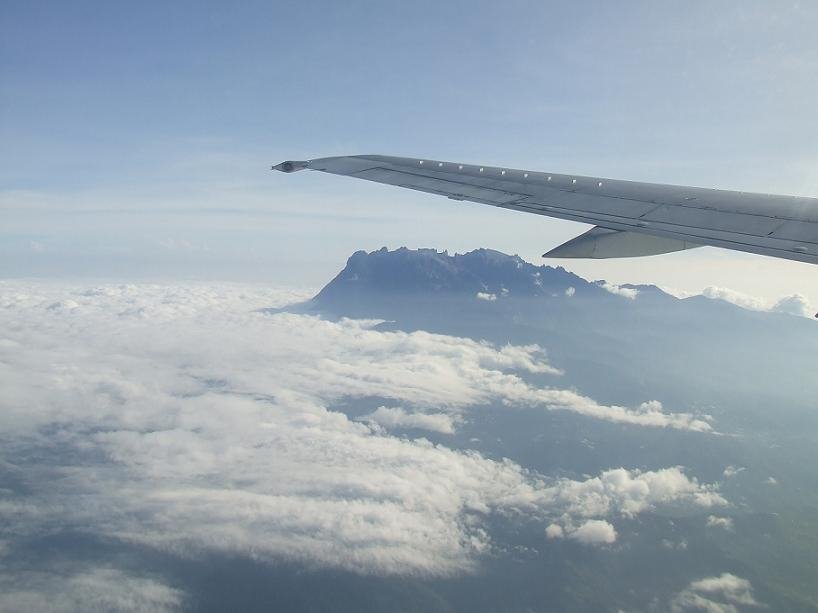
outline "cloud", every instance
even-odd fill
[[[598,545],[605,544],[610,544],[616,541],[617,534],[613,526],[605,520],[588,520],[578,527],[569,531],[568,537],[576,540],[584,544]]]
[[[552,523],[547,526],[545,531],[546,535],[550,539],[557,539],[564,538],[564,531],[563,527],[556,523]]]
[[[713,515],[707,517],[706,523],[707,527],[717,527],[725,529],[725,530],[732,531],[734,527],[734,523],[732,518],[726,517],[720,517]]]
[[[398,438],[329,408],[348,397],[386,397],[402,407],[378,409],[368,416],[375,421],[450,427],[474,404],[499,401],[514,406],[538,406],[636,425],[697,429],[697,420],[690,415],[663,413],[657,402],[632,409],[605,406],[571,391],[535,388],[518,373],[558,374],[539,346],[495,346],[470,340],[426,333],[380,332],[372,321],[332,321],[290,313],[269,314],[259,309],[302,299],[302,293],[245,285],[105,285],[86,289],[43,283],[0,283],[0,383],[5,397],[0,417],[0,442],[7,458],[3,470],[18,476],[23,486],[0,504],[0,538],[12,542],[65,528],[187,556],[217,551],[264,560],[283,560],[362,573],[442,576],[471,571],[494,545],[487,529],[489,517],[509,522],[523,514],[535,521],[560,525],[566,534],[584,542],[604,542],[606,531],[597,522],[626,519],[664,504],[704,508],[726,504],[714,485],[701,484],[678,467],[646,472],[617,468],[583,480],[551,479],[504,459],[492,459],[470,450],[456,450],[421,439]]]
[[[598,285],[610,293],[624,297],[632,300],[636,298],[639,292],[636,288],[627,288],[608,281],[598,281],[597,284]]]
[[[656,400],[643,403],[634,409],[612,405],[601,405],[589,398],[572,391],[551,389],[521,388],[508,390],[508,395],[505,400],[511,404],[516,403],[532,406],[540,405],[550,410],[565,410],[611,422],[653,427],[671,428],[699,432],[712,432],[712,427],[705,416],[698,416],[688,413],[670,413],[664,412],[662,404]]]
[[[816,310],[810,303],[806,297],[800,294],[794,294],[780,299],[769,309],[774,312],[789,314],[804,317],[813,317]]]
[[[375,423],[388,429],[401,428],[416,428],[448,434],[454,433],[454,420],[452,416],[442,413],[410,413],[399,407],[392,408],[381,406],[371,413],[363,416],[359,420]]]
[[[630,518],[659,504],[682,502],[705,508],[727,506],[727,501],[718,492],[715,485],[702,485],[694,478],[687,477],[679,466],[652,471],[629,470],[621,468],[604,471],[598,476],[583,481],[563,480],[553,487],[545,490],[545,495],[550,497],[573,516],[586,517],[600,517],[615,514]]]
[[[678,504],[706,508],[727,506],[728,502],[718,493],[716,485],[700,485],[696,479],[687,477],[679,466],[655,471],[644,472],[622,468],[603,471],[599,476],[580,481],[564,479],[542,490],[539,495],[554,512],[561,510],[564,514],[546,527],[546,537],[551,538],[573,538],[585,544],[606,544],[614,542],[618,538],[613,526],[600,518],[622,517],[630,520],[640,513],[654,509],[658,506]],[[592,522],[586,518],[595,518]]]
[[[68,574],[64,572],[29,572],[0,575],[0,611],[36,611],[46,613],[89,611],[135,612],[144,611],[174,611],[181,608],[185,600],[183,592],[154,579],[130,574],[112,568],[94,568]]]
[[[576,290],[572,285],[565,290],[565,296],[569,297],[573,297],[576,292]]]
[[[749,581],[729,573],[724,573],[719,576],[708,577],[691,582],[687,588],[675,595],[670,604],[671,612],[678,613],[689,611],[704,611],[708,613],[738,613],[738,606],[762,606],[754,598],[752,587]]]
[[[767,310],[767,306],[764,300],[759,298],[742,293],[728,288],[715,286],[708,286],[700,293],[704,296],[711,299],[722,300],[747,309],[760,311]]]
[[[724,468],[723,474],[726,478],[730,478],[736,476],[747,469],[744,467],[736,467],[731,465]]]
[[[688,541],[682,538],[679,542],[675,542],[668,539],[662,539],[661,544],[665,549],[683,551],[687,550],[688,546]]]
[[[476,294],[476,298],[480,300],[489,301],[496,301],[497,297],[496,294],[492,293],[479,292]]]
[[[133,344],[141,352],[134,361],[150,362],[156,353],[170,354],[186,364],[184,374],[191,379],[228,381],[234,389],[253,389],[271,395],[282,387],[328,401],[348,396],[380,396],[400,400],[417,407],[458,411],[475,404],[499,401],[511,406],[532,407],[573,412],[610,422],[705,432],[713,430],[706,418],[683,412],[665,412],[660,402],[651,401],[634,408],[603,405],[574,391],[530,386],[516,372],[559,375],[561,371],[548,363],[544,351],[536,345],[495,347],[487,343],[423,332],[383,332],[372,329],[376,322],[345,320],[330,322],[316,317],[286,313],[271,315],[252,312],[247,306],[207,302],[221,297],[203,289],[188,293],[160,288],[121,287],[112,295],[54,295],[41,302],[12,299],[5,316],[24,316],[33,336],[24,342],[50,344],[38,331],[51,328],[76,347],[75,353],[87,346],[104,353],[128,352]],[[41,357],[92,359],[86,354],[74,356],[69,348],[66,356]],[[221,327],[225,330],[216,335],[211,332]],[[33,373],[42,369],[32,363]],[[23,384],[19,393],[29,393]],[[76,317],[62,317],[69,311]]]
[[[798,293],[782,297],[772,305],[766,300],[727,288],[714,286],[709,286],[702,291],[702,295],[708,298],[722,300],[750,310],[782,313],[811,318],[815,313],[816,309],[804,295]]]
[[[546,536],[550,539],[558,539],[569,538],[587,545],[602,545],[611,544],[615,542],[618,536],[613,525],[604,520],[587,520],[577,527],[570,524],[563,526],[556,523],[549,524],[546,529]]]

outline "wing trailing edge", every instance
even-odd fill
[[[645,183],[579,175],[555,173],[437,160],[376,155],[357,155],[286,161],[273,166],[274,170],[291,173],[306,169],[370,181],[445,197],[453,200],[474,202],[512,210],[583,223],[597,228],[546,254],[551,257],[587,257],[596,258],[631,257],[671,252],[702,245],[722,248],[818,264],[818,198],[752,193],[686,186]]]

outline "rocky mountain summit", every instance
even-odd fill
[[[561,267],[535,266],[516,256],[510,256],[490,249],[478,249],[465,254],[451,255],[431,249],[410,250],[404,247],[391,252],[385,248],[369,253],[359,251],[353,254],[342,271],[319,295],[319,299],[342,293],[362,290],[404,293],[418,291],[437,292],[451,292],[507,294],[513,292],[515,296],[541,296],[557,290],[562,291],[570,287],[585,289],[591,287],[586,281]]]

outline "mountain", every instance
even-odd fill
[[[818,351],[818,322],[794,315],[746,310],[727,302],[700,296],[679,299],[652,285],[616,285],[602,281],[588,281],[560,267],[536,266],[517,257],[486,249],[453,255],[431,249],[383,249],[352,254],[343,270],[304,307],[327,318],[381,319],[378,330],[424,331],[470,338],[501,346],[538,344],[563,375],[518,373],[524,381],[540,388],[573,389],[604,404],[633,407],[650,400],[660,401],[666,410],[711,415],[715,436],[653,428],[636,428],[535,408],[511,411],[502,406],[474,406],[453,434],[438,434],[405,428],[404,435],[512,461],[544,475],[589,475],[618,465],[648,470],[680,465],[705,482],[717,482],[730,501],[726,520],[671,513],[640,518],[630,544],[613,552],[590,552],[543,543],[537,529],[506,532],[497,524],[490,528],[504,547],[531,555],[525,563],[500,554],[477,576],[433,584],[431,593],[452,609],[563,610],[645,610],[646,594],[619,591],[618,585],[637,585],[649,591],[668,581],[691,581],[708,569],[713,573],[725,570],[751,580],[761,601],[773,610],[812,611],[818,606],[815,578],[818,570],[818,477],[813,468],[818,462],[818,383],[813,364]],[[354,419],[392,402],[389,398],[353,399],[332,407]],[[666,600],[646,609],[666,611]],[[587,590],[587,585],[604,586],[600,593]]]
[[[723,301],[696,296],[680,300],[655,286],[635,285],[618,286],[602,281],[590,282],[560,267],[536,266],[517,257],[485,249],[454,255],[432,249],[411,250],[404,248],[391,251],[384,248],[370,253],[354,252],[341,272],[314,298],[309,307],[328,316],[384,319],[381,329],[423,330],[489,341],[496,344],[538,344],[546,349],[553,362],[566,371],[564,381],[594,397],[615,404],[630,404],[657,397],[676,407],[707,405],[716,413],[738,410],[778,424],[789,419],[802,419],[801,409],[814,406],[818,393],[818,377],[814,377],[814,356],[818,354],[818,324],[808,319],[787,314],[750,311]]]
[[[572,286],[594,291],[592,286],[576,275],[563,269],[544,266],[537,267],[516,256],[510,256],[494,250],[480,249],[464,254],[451,255],[431,249],[410,250],[405,247],[389,252],[385,247],[371,253],[359,250],[349,258],[345,267],[317,296],[316,300],[322,303],[351,297],[360,292],[375,292],[385,294],[403,294],[415,292],[476,294],[482,292],[507,295],[513,291],[516,296],[546,296],[556,290],[561,292]]]

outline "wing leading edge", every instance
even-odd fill
[[[423,159],[364,155],[323,158],[306,161],[287,161],[272,167],[286,173],[306,169],[363,179],[448,197],[455,200],[476,202],[504,208],[591,224],[597,227],[546,253],[547,257],[631,257],[657,254],[707,245],[818,264],[818,199],[634,182],[593,177],[538,172]]]

